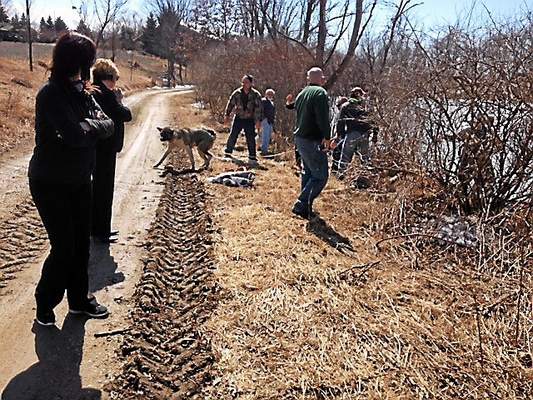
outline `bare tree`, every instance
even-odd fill
[[[190,11],[188,0],[152,0],[150,6],[159,21],[160,50],[162,55],[167,59],[167,75],[169,82],[176,83],[175,66],[177,58],[177,53],[182,25]]]
[[[94,14],[98,23],[98,26],[95,43],[98,48],[102,41],[103,41],[104,33],[111,23],[112,24],[120,15],[120,14],[128,2],[128,0],[93,0],[92,6]]]
[[[32,38],[31,23],[30,12],[32,1],[30,0],[26,0],[26,17],[27,21],[28,43],[29,66],[30,71],[33,71],[33,59]]]
[[[292,26],[287,26],[282,29],[277,22],[276,13],[273,7],[264,11],[271,35],[274,40],[281,38],[295,43],[303,49],[308,56],[307,66],[316,65],[329,70],[330,75],[326,84],[326,88],[332,87],[353,60],[361,37],[372,17],[378,0],[368,1],[366,5],[363,0],[349,1],[308,0],[298,3],[301,17],[297,27],[291,20]],[[338,51],[338,46],[344,38],[348,38],[348,49],[341,55]],[[287,13],[297,5],[291,2],[285,2],[285,9]]]

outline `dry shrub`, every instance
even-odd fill
[[[232,91],[239,87],[242,76],[248,73],[255,76],[255,86],[263,95],[266,88],[273,88],[276,92],[275,101],[277,108],[276,129],[281,133],[288,135],[293,131],[294,117],[293,112],[285,110],[285,98],[288,93],[297,94],[305,84],[305,73],[308,67],[304,62],[305,58],[301,51],[289,43],[280,41],[276,44],[266,40],[261,41],[244,38],[239,38],[223,44],[213,44],[198,56],[191,68],[193,81],[196,83],[199,97],[207,103],[217,118],[221,120],[228,99]]]
[[[533,169],[532,100],[531,96],[533,84],[530,71],[533,60],[531,37],[533,24],[529,16],[511,22],[495,23],[491,27],[472,29],[449,27],[430,37],[421,38],[417,32],[404,30],[392,47],[386,68],[377,72],[373,68],[375,60],[367,59],[364,79],[368,82],[375,118],[379,121],[382,136],[378,152],[386,165],[394,164],[425,171],[433,178],[447,194],[447,201],[451,209],[464,213],[496,213],[509,206],[530,201],[533,195]]]

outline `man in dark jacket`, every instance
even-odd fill
[[[118,69],[111,60],[103,59],[98,59],[93,68],[93,76],[94,84],[97,88],[94,97],[103,110],[114,122],[115,131],[113,136],[98,143],[96,149],[96,165],[93,174],[93,206],[92,235],[104,243],[110,243],[117,240],[111,237],[119,233],[111,230],[112,209],[116,163],[116,154],[122,150],[124,139],[124,122],[129,122],[132,118],[130,110],[122,104],[122,94],[119,89],[115,88],[119,75]]]
[[[336,129],[338,138],[335,139],[341,150],[341,155],[337,170],[341,173],[347,169],[352,160],[355,153],[358,153],[365,164],[369,159],[369,134],[373,127],[366,110],[364,106],[364,97],[365,93],[360,87],[356,87],[351,90],[350,98],[341,107]],[[377,132],[374,130],[374,141],[377,137]]]
[[[295,143],[303,164],[303,171],[301,181],[301,192],[293,208],[293,213],[304,218],[309,218],[313,216],[313,203],[326,185],[328,178],[328,159],[325,151],[330,148],[330,135],[329,108],[327,92],[322,86],[326,82],[321,68],[314,67],[307,72],[308,86],[301,91],[296,98],[294,105],[297,113],[295,134]]]

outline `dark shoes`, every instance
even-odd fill
[[[55,324],[55,315],[53,311],[42,311],[38,307],[35,321],[40,325],[43,326],[54,326]]]
[[[78,315],[84,315],[93,318],[101,319],[106,318],[109,314],[108,309],[104,306],[99,304],[93,296],[90,302],[86,303],[83,307],[70,307],[68,313]]]
[[[310,208],[301,206],[301,203],[297,202],[294,206],[292,210],[293,214],[300,217],[304,219],[310,219],[315,217],[317,215]]]
[[[99,242],[105,244],[112,244],[117,242],[118,240],[119,239],[115,237],[103,236],[95,236],[95,239]]]
[[[108,309],[104,306],[99,304],[94,297],[95,296],[90,295],[87,300],[87,302],[84,306],[78,307],[69,307],[69,314],[84,315],[91,318],[98,318],[102,319],[107,317],[109,313]],[[35,320],[38,325],[45,326],[55,326],[55,315],[53,311],[43,311],[38,306]]]
[[[120,233],[118,232],[120,231],[116,230],[106,234],[94,234],[94,232],[92,236],[100,243],[109,244],[115,243],[119,240],[116,236]]]

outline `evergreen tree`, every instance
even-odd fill
[[[47,25],[45,20],[44,17],[42,17],[39,24],[39,29],[40,33],[41,33],[47,29]]]
[[[87,36],[91,38],[92,34],[91,30],[88,25],[87,25],[83,19],[80,19],[80,20],[76,29],[77,32]]]
[[[135,47],[135,34],[134,29],[130,28],[124,24],[121,26],[119,38],[120,38],[121,47],[128,50],[133,50]]]
[[[17,14],[15,14],[11,19],[11,24],[15,30],[20,28],[20,23],[19,18]]]
[[[0,1],[0,23],[7,23],[9,22],[9,18],[5,9],[3,5],[2,4],[1,0]]]
[[[26,15],[25,13],[22,13],[19,22],[19,29],[25,29],[27,24],[27,20]]]
[[[156,19],[152,13],[150,13],[146,21],[146,25],[143,29],[143,32],[141,37],[141,41],[143,45],[143,50],[148,53],[156,55],[158,30],[157,27],[157,23]]]
[[[49,14],[47,21],[46,19],[47,28],[51,30],[54,30],[55,28],[54,22],[53,21],[50,15]]]
[[[40,42],[46,43],[50,43],[54,42],[56,38],[56,34],[54,29],[50,29],[48,22],[42,17],[39,24],[39,32],[38,37]]]
[[[59,35],[61,33],[68,30],[68,27],[61,17],[57,17],[54,23],[54,29],[57,35],[58,34]]]

